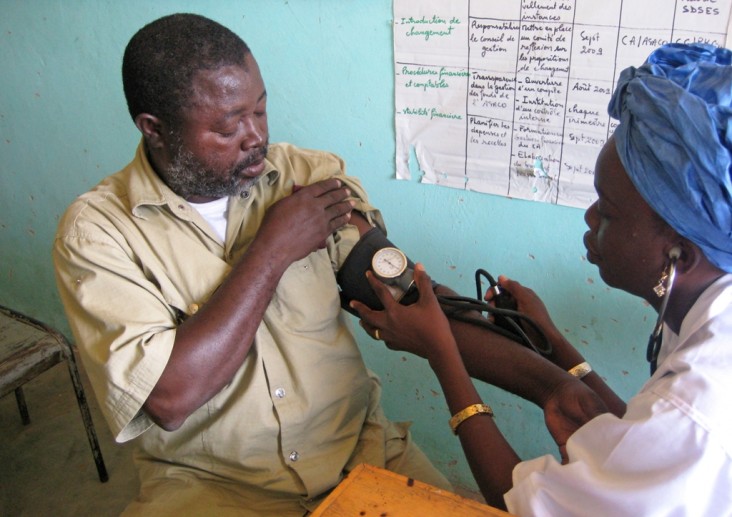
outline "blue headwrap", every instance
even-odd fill
[[[709,260],[724,271],[732,273],[732,108],[732,54],[729,50],[702,44],[687,45],[669,43],[653,52],[640,68],[630,67],[622,72],[608,108],[609,114],[621,122],[615,130],[616,147],[623,165],[636,188],[653,210],[681,235],[698,245]]]

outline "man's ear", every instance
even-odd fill
[[[159,149],[164,147],[165,139],[165,130],[163,121],[157,117],[148,113],[140,113],[135,118],[135,124],[142,134],[147,144],[150,149]]]

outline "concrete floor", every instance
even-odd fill
[[[25,397],[31,421],[26,427],[22,425],[13,393],[0,399],[0,507],[0,516],[7,517],[117,516],[136,495],[139,486],[131,457],[133,445],[115,443],[103,419],[86,379],[84,383],[100,445],[109,476],[109,482],[100,483],[66,365],[62,362],[24,385]]]

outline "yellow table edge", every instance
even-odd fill
[[[447,507],[450,511],[449,515],[457,517],[484,516],[507,517],[511,514],[479,502],[399,474],[367,464],[360,464],[348,474],[310,516],[315,517],[337,517],[354,516],[363,517],[387,515],[391,516],[406,515],[402,512],[395,512],[395,509],[403,508],[407,504],[413,505],[409,514],[424,517],[431,516],[444,516]],[[383,498],[389,494],[398,494],[400,497]],[[386,489],[378,494],[376,488]],[[363,497],[363,490],[370,491]]]

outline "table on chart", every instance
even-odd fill
[[[451,187],[584,208],[596,199],[593,183],[595,157],[617,124],[607,116],[607,106],[619,74],[628,66],[640,66],[653,49],[667,42],[726,44],[732,0],[561,0],[456,0],[450,1],[394,0],[395,109],[397,178],[410,178],[410,157],[415,158],[424,174],[423,181]]]

